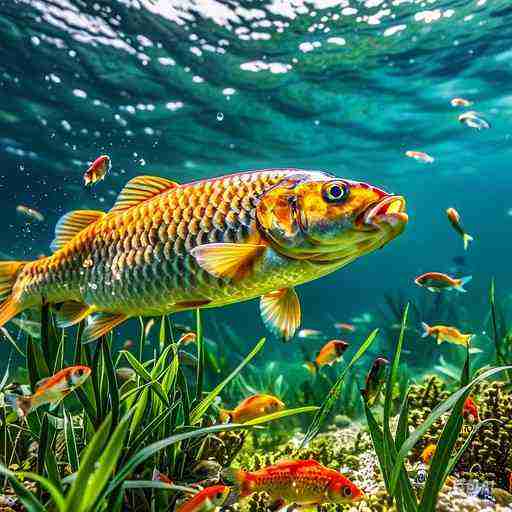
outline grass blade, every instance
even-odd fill
[[[292,416],[299,414],[313,412],[318,410],[320,408],[317,406],[305,406],[297,408],[283,410],[256,418],[243,423],[243,425],[249,426],[260,425],[273,421],[287,417]]]
[[[195,402],[200,403],[202,396],[204,380],[204,373],[206,357],[205,358],[206,350],[206,345],[203,338],[202,331],[201,314],[200,309],[196,309],[196,343],[198,359],[196,381],[196,393]]]
[[[313,439],[319,432],[323,424],[332,411],[335,404],[340,395],[343,383],[348,371],[362,356],[371,345],[377,336],[378,334],[378,329],[374,329],[363,343],[347,366],[344,368],[334,384],[331,388],[326,398],[315,415],[309,427],[301,444],[302,448]]]
[[[11,471],[2,464],[0,462],[0,474],[4,474],[8,479],[21,502],[27,510],[29,512],[46,512],[46,507],[37,499],[35,495],[24,486],[18,479],[15,473]],[[39,475],[31,473],[24,473],[27,477],[37,481],[50,492],[60,512],[65,512],[65,507],[63,501],[59,499],[60,492],[55,487],[52,483]]]
[[[105,363],[105,369],[107,376],[109,394],[112,416],[112,429],[116,427],[119,420],[119,410],[120,406],[119,389],[117,381],[116,373],[112,359],[110,347],[106,337],[102,337],[101,344],[103,351],[103,359]]]
[[[200,421],[201,418],[224,388],[231,380],[237,376],[240,372],[256,355],[263,347],[265,343],[265,338],[262,338],[253,349],[236,368],[203,399],[202,399],[192,411],[190,415],[190,423],[193,425]]]
[[[132,457],[121,467],[119,472],[115,475],[110,484],[107,492],[111,492],[124,481],[126,477],[140,464],[161,450],[171,445],[187,439],[203,435],[212,434],[225,431],[244,429],[242,428],[249,428],[243,425],[233,424],[225,424],[223,425],[216,425],[198,429],[174,435],[162,440],[156,442],[149,445],[138,452]]]
[[[65,410],[63,419],[64,421],[64,433],[66,445],[66,450],[69,464],[73,473],[77,471],[79,467],[79,457],[75,433],[73,426],[72,419],[71,415]]]

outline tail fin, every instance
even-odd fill
[[[223,423],[232,422],[232,413],[229,411],[225,409],[220,409],[219,418],[220,422]]]
[[[463,237],[464,250],[467,250],[470,242],[474,240],[473,237],[466,233],[465,234],[464,232]]]
[[[15,410],[20,417],[26,417],[32,407],[32,403],[31,396],[15,395],[17,394],[7,393],[4,398],[6,404]]]
[[[316,374],[318,371],[318,365],[314,362],[307,361],[304,365],[309,372],[313,375],[317,375]]]
[[[2,326],[8,321],[19,313],[22,309],[21,305],[11,296],[13,287],[16,281],[17,276],[27,262],[17,261],[2,261],[0,264],[0,326]]]
[[[467,277],[460,278],[459,283],[455,288],[457,291],[465,293],[468,290],[465,290],[464,285],[471,281],[472,280],[472,276],[465,276]]]
[[[422,324],[423,332],[421,337],[424,338],[429,336],[430,332],[430,326],[424,322],[422,322]]]

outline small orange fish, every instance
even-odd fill
[[[103,155],[94,160],[93,162],[84,174],[84,182],[85,186],[93,185],[99,181],[104,179],[109,170],[111,166],[111,162],[109,156]]]
[[[450,207],[446,211],[447,216],[452,226],[455,230],[463,239],[464,249],[467,250],[469,243],[474,240],[469,234],[465,232],[461,225],[460,220],[460,216],[455,208]]]
[[[153,471],[152,480],[155,481],[160,481],[166,483],[170,485],[173,485],[173,481],[166,475],[162,473],[155,468]]]
[[[469,276],[461,278],[453,278],[443,273],[435,272],[429,272],[418,276],[415,280],[415,284],[425,288],[432,292],[439,292],[442,290],[455,290],[459,292],[466,292],[464,285],[472,280],[472,276]]]
[[[133,340],[129,339],[128,339],[124,342],[123,347],[124,350],[129,350],[134,347],[135,344]]]
[[[307,362],[306,365],[309,371],[313,374],[317,372],[319,368],[325,365],[332,365],[338,361],[348,347],[348,343],[342,340],[331,340],[324,345],[313,362]]]
[[[339,322],[340,323],[335,323],[334,326],[337,329],[346,331],[351,332],[355,332],[356,330],[356,326],[352,324]]]
[[[434,158],[430,155],[424,152],[411,150],[409,150],[405,152],[406,157],[414,158],[414,159],[423,163],[432,163],[434,162]]]
[[[178,344],[187,345],[195,342],[197,337],[195,332],[187,332],[180,337],[178,341]]]
[[[256,394],[245,399],[233,410],[229,410],[221,409],[220,414],[220,421],[224,422],[228,421],[236,423],[243,423],[262,416],[284,409],[285,405],[282,401],[272,395],[262,394]]]
[[[478,409],[476,405],[472,399],[468,397],[465,402],[463,408],[462,414],[463,418],[471,424],[480,422]]]
[[[43,222],[44,218],[43,214],[36,210],[32,208],[22,205],[18,205],[16,208],[17,212],[29,218],[38,222]]]
[[[431,461],[435,454],[436,449],[436,445],[434,443],[430,443],[432,444],[427,445],[423,451],[422,450],[421,458],[424,463],[428,465],[429,465]]]
[[[457,328],[442,325],[430,326],[424,322],[422,322],[423,331],[422,337],[432,336],[436,338],[438,345],[445,341],[458,345],[467,346],[474,334],[462,334]]]
[[[38,407],[50,403],[55,404],[67,396],[72,391],[83,384],[91,373],[91,368],[85,366],[79,365],[62,369],[53,376],[43,379],[37,383],[35,391],[33,395],[26,396],[14,395],[13,394],[5,396],[6,403],[16,410],[20,416],[24,417],[34,410]]]
[[[232,473],[240,488],[240,497],[245,497],[257,492],[266,492],[275,501],[282,501],[299,505],[320,505],[324,503],[331,503],[348,504],[360,501],[364,498],[363,492],[347,478],[337,471],[328,468],[316,461],[309,460],[284,461],[275,465],[251,472],[240,470],[232,470]]]
[[[472,105],[474,103],[464,98],[462,98],[456,97],[451,100],[451,106],[456,107],[467,107]]]
[[[225,504],[230,494],[230,489],[228,486],[220,485],[216,485],[205,488],[176,508],[176,512],[207,512],[212,510]]]

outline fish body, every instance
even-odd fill
[[[321,349],[313,362],[306,363],[307,367],[312,373],[316,373],[319,368],[326,365],[332,365],[338,361],[348,347],[348,343],[342,340],[331,340],[324,345]]]
[[[323,337],[323,333],[321,331],[313,329],[302,329],[297,332],[297,337],[301,339],[315,339]]]
[[[154,481],[158,481],[169,484],[169,485],[173,485],[173,480],[169,478],[166,474],[162,473],[158,470],[154,468],[152,476],[152,480]]]
[[[356,326],[352,324],[348,323],[338,322],[334,324],[334,327],[337,329],[349,332],[355,332],[356,330]]]
[[[472,105],[474,103],[464,98],[455,97],[457,98],[453,98],[450,103],[454,107],[467,107]]]
[[[365,383],[365,387],[362,392],[363,397],[369,407],[372,407],[377,401],[383,388],[386,378],[386,369],[389,364],[388,360],[379,356],[374,361],[366,377]]]
[[[422,452],[421,457],[422,461],[426,464],[429,465],[431,461],[435,454],[436,448],[436,444],[432,443],[428,445],[427,445]]]
[[[423,330],[422,337],[432,336],[436,338],[438,345],[445,341],[454,344],[465,346],[467,346],[474,334],[464,334],[454,327],[441,325],[431,326],[423,322],[422,324]]]
[[[323,503],[333,503],[346,504],[360,501],[364,496],[361,490],[347,478],[337,471],[328,468],[313,460],[299,460],[295,461],[286,461],[252,472],[246,472],[241,470],[235,471],[235,478],[240,488],[240,497],[248,496],[255,492],[266,492],[274,501],[283,500],[288,503],[294,503],[300,505],[319,505]]]
[[[184,334],[179,338],[178,343],[178,344],[183,345],[187,345],[195,342],[197,337],[195,332],[188,332]]]
[[[460,122],[471,128],[475,129],[479,131],[483,129],[488,129],[491,127],[489,122],[483,118],[480,114],[474,111],[469,111],[462,114],[458,117],[459,122]]]
[[[227,500],[230,494],[230,489],[228,486],[220,485],[215,485],[203,489],[179,506],[177,507],[176,512],[208,512],[213,510],[218,507],[221,507]]]
[[[452,226],[457,233],[462,237],[464,246],[464,250],[467,250],[469,243],[474,240],[472,236],[465,232],[465,231],[462,227],[460,220],[460,215],[455,208],[448,208],[446,211],[447,216]]]
[[[468,397],[464,403],[462,414],[465,420],[472,424],[480,422],[478,409],[471,397]]]
[[[455,290],[459,292],[466,292],[463,286],[472,279],[472,276],[468,276],[461,278],[453,278],[444,273],[434,272],[429,272],[418,276],[415,280],[415,284],[425,288],[433,292],[438,292],[444,290]]]
[[[282,401],[272,395],[262,394],[258,394],[249,397],[244,400],[233,410],[229,410],[221,409],[220,415],[220,419],[222,422],[229,421],[235,423],[243,423],[259,417],[273,413],[278,411],[284,409],[285,405]]]
[[[407,150],[405,154],[408,158],[413,158],[418,161],[424,163],[432,163],[434,162],[434,158],[430,155],[424,152],[411,150]]]
[[[72,391],[83,384],[90,374],[92,370],[86,366],[78,365],[62,369],[54,375],[39,382],[33,395],[26,396],[12,395],[6,395],[6,402],[18,411],[19,416],[25,416],[40,406],[51,403],[55,404],[67,396]]]
[[[124,187],[110,213],[84,210],[67,213],[57,224],[52,255],[32,262],[10,261],[0,263],[0,318],[0,326],[24,309],[40,306],[43,302],[60,305],[57,320],[61,327],[71,326],[91,315],[95,315],[84,329],[82,342],[92,342],[132,316],[158,316],[196,308],[212,308],[260,297],[260,311],[265,324],[274,334],[289,340],[300,324],[300,303],[294,287],[333,272],[363,255],[383,246],[402,232],[407,222],[404,199],[363,183],[338,179],[324,172],[277,169],[236,174],[179,185],[166,179],[144,176],[133,179]]]
[[[109,156],[103,155],[94,160],[90,166],[85,172],[83,177],[85,186],[93,185],[99,181],[104,179],[111,167],[111,162]]]
[[[24,205],[18,205],[16,208],[17,212],[32,220],[34,220],[38,222],[43,222],[44,218],[43,214],[36,210],[32,208],[28,207]]]

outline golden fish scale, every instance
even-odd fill
[[[275,497],[280,497],[291,501],[295,500],[300,501],[315,501],[320,500],[326,495],[330,482],[330,478],[324,475],[319,471],[298,472],[292,478],[288,472],[283,471],[267,476],[261,477],[259,481],[260,490],[267,492]]]
[[[110,214],[82,232],[63,248],[50,257],[28,264],[18,279],[22,303],[38,303],[43,297],[51,303],[69,300],[83,301],[103,311],[122,312],[129,315],[140,314],[160,314],[184,308],[179,303],[210,300],[209,307],[226,304],[258,296],[269,291],[309,280],[319,269],[308,262],[291,260],[269,249],[247,278],[235,281],[216,278],[199,267],[190,251],[198,245],[217,242],[243,243],[247,242],[258,243],[261,237],[256,224],[256,206],[261,195],[289,175],[291,171],[278,170],[247,173],[191,183],[167,191],[124,212]]]

